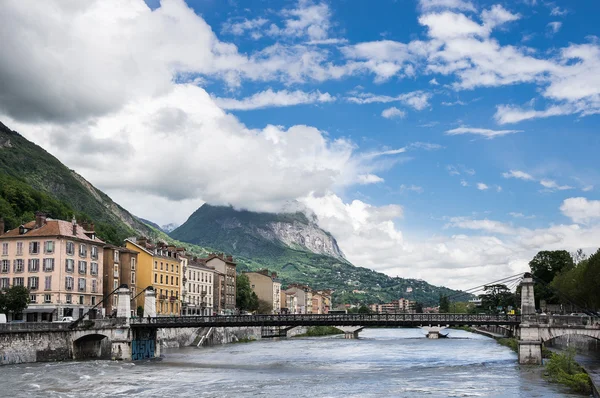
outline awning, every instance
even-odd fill
[[[57,308],[53,307],[43,307],[37,308],[33,307],[29,307],[22,311],[22,313],[51,313],[57,311]]]

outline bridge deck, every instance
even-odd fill
[[[318,314],[294,314],[292,315],[248,315],[226,316],[196,316],[141,318],[131,320],[131,328],[171,328],[194,327],[231,327],[298,326],[343,326],[386,327],[449,326],[480,325],[519,325],[521,316],[513,315],[481,315],[459,314]]]

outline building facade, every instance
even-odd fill
[[[294,293],[297,299],[296,309],[294,313],[303,314],[313,314],[312,301],[312,290],[308,286],[297,284],[290,284],[286,290],[286,294]]]
[[[210,268],[214,269],[224,276],[224,289],[219,296],[220,303],[219,304],[220,311],[226,310],[229,312],[236,310],[236,264],[233,260],[233,256],[226,256],[222,253],[217,254],[213,253],[206,258],[200,259],[203,262]]]
[[[202,261],[195,257],[181,256],[184,273],[184,281],[182,294],[183,304],[182,315],[213,315],[215,312],[213,307],[214,297],[213,291],[215,283],[215,270],[206,266]]]
[[[156,293],[156,312],[157,316],[179,316],[181,313],[181,296],[183,273],[179,257],[184,252],[184,248],[176,248],[175,246],[160,242],[153,244],[146,238],[130,239],[125,240],[126,248],[130,250],[138,253],[137,264],[137,285],[142,289],[152,286]],[[139,294],[135,303],[136,308],[144,306],[145,294]]]
[[[17,317],[29,322],[54,321],[68,315],[78,319],[87,313],[90,318],[103,314],[104,308],[100,305],[94,311],[88,312],[102,300],[103,285],[102,276],[104,242],[96,237],[93,224],[78,225],[75,219],[71,221],[48,219],[44,213],[38,212],[35,220],[27,223],[0,235],[0,288],[8,288],[15,285],[27,287],[30,291],[30,305]],[[4,221],[0,225],[0,233],[4,231]]]
[[[281,306],[280,292],[281,290],[281,283],[277,277],[276,273],[271,273],[266,269],[253,272],[247,272],[243,273],[248,277],[252,289],[261,301],[268,303],[270,308],[269,313],[274,314],[280,312]]]
[[[119,247],[111,245],[105,245],[103,249],[103,295],[105,297],[122,285],[127,285],[131,292],[132,299],[138,294],[137,281],[137,260],[138,252],[133,251],[123,247]],[[117,295],[113,294],[104,304],[106,315],[115,316],[117,308]],[[136,308],[131,307],[132,315],[136,314]]]

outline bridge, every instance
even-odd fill
[[[109,350],[112,359],[135,360],[160,356],[160,345],[157,340],[157,330],[177,328],[251,327],[274,328],[285,337],[285,331],[297,326],[334,326],[342,330],[347,338],[357,338],[360,331],[366,327],[419,327],[427,331],[428,337],[438,338],[442,329],[453,326],[501,326],[512,330],[519,340],[519,364],[542,364],[542,343],[559,336],[568,335],[583,335],[600,340],[600,322],[598,318],[582,316],[549,316],[536,314],[532,278],[526,273],[521,283],[521,315],[425,314],[310,314],[160,317],[153,313],[155,306],[155,291],[146,290],[145,313],[143,318],[130,318],[130,291],[125,287],[118,290],[117,318],[109,319],[77,321],[71,324],[39,323],[5,324],[0,326],[0,355],[7,340],[2,339],[9,334],[25,336],[24,343],[52,335],[67,345],[52,349],[42,352],[42,359],[54,360],[60,359],[52,355],[61,355],[75,359],[98,356],[102,350]]]

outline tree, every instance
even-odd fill
[[[439,312],[442,313],[449,313],[450,311],[450,302],[447,296],[442,294],[440,294],[439,303]]]
[[[515,295],[503,284],[496,284],[492,285],[484,286],[485,293],[478,296],[482,300],[481,305],[484,311],[492,314],[496,314],[501,311],[506,311],[508,307],[516,307]]]
[[[273,307],[272,302],[269,302],[265,300],[260,300],[259,298],[258,303],[257,313],[262,314],[271,314],[273,310]]]
[[[6,289],[0,293],[0,313],[11,313],[15,314],[20,313],[25,309],[26,309],[30,301],[29,290],[22,286],[13,286],[8,289]]]
[[[415,313],[423,313],[423,304],[420,302],[416,302],[414,305],[414,309]]]
[[[136,310],[136,313],[138,317],[143,317],[144,311],[144,310],[143,306],[139,305]]]
[[[259,302],[258,297],[255,292],[251,290],[250,282],[247,276],[241,273],[236,279],[236,305],[239,311],[256,311],[259,307]]]
[[[370,309],[365,305],[361,305],[358,309],[357,313],[363,314],[367,314],[371,313]]]
[[[550,304],[558,304],[560,300],[557,294],[548,286],[559,273],[568,271],[574,267],[574,261],[570,254],[564,250],[558,250],[556,251],[540,251],[529,263],[530,268],[534,278],[534,290],[536,302],[536,307],[539,307],[539,301],[544,300]]]

